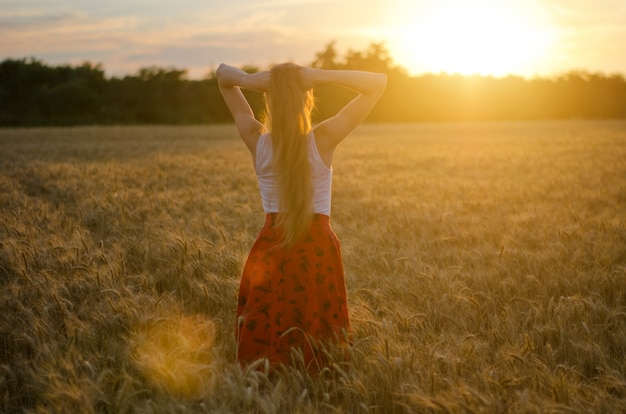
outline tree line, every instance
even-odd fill
[[[408,75],[405,69],[395,64],[383,43],[373,43],[361,51],[349,50],[341,57],[336,49],[333,41],[316,54],[310,66],[328,69],[358,69],[388,73],[388,88],[367,120],[377,122],[460,121],[560,119],[605,119],[626,118],[626,80],[622,74],[609,75],[579,71],[568,72],[554,77],[538,77],[530,79],[514,76],[499,78],[484,76],[467,76],[444,74]],[[107,78],[101,64],[84,63],[77,66],[51,66],[32,58],[6,59],[0,63],[0,126],[70,125],[91,124],[201,124],[230,122],[232,119],[220,95],[214,73],[201,80],[189,80],[185,69],[151,67],[143,68],[133,75]],[[321,120],[334,113],[353,96],[352,92],[330,85],[320,85],[315,91],[318,104],[315,116]],[[254,111],[259,114],[263,111],[264,103],[261,93],[246,92]],[[250,73],[260,69],[247,65],[244,69]]]

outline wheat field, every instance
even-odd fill
[[[347,362],[328,349],[331,367],[315,374],[302,370],[296,354],[293,365],[269,376],[263,363],[242,371],[235,362],[234,317],[240,271],[264,218],[251,160],[232,125],[189,127],[93,127],[42,129],[0,129],[0,412],[184,413],[189,412],[469,413],[626,412],[626,122],[552,122],[394,125],[364,125],[337,149],[334,165],[332,224],[342,243],[353,337]]]

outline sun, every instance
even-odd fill
[[[404,14],[395,19],[400,22],[393,27],[390,45],[397,56],[397,60],[412,71],[457,73],[466,75],[475,74],[502,76],[512,73],[518,74],[531,73],[539,70],[543,60],[547,58],[553,42],[552,35],[540,13],[529,6],[530,2],[514,3],[510,0],[477,0],[473,1],[457,0],[441,0],[433,3],[432,7],[419,9],[407,7]]]

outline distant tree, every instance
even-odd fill
[[[583,71],[571,71],[554,77],[529,79],[513,76],[498,79],[493,77],[432,74],[410,77],[405,69],[395,64],[384,43],[372,43],[362,51],[349,49],[342,57],[338,53],[335,41],[330,41],[316,56],[311,66],[326,69],[360,69],[387,73],[389,78],[387,89],[369,116],[369,121],[386,122],[510,120],[588,118],[626,118],[626,80],[622,74],[608,75]],[[129,124],[170,124],[231,122],[232,118],[220,94],[214,72],[201,80],[188,80],[186,69],[151,67],[142,68],[133,75],[106,79],[102,65],[86,62],[76,66],[50,66],[34,58],[6,59],[0,63],[0,126],[18,125]],[[353,92],[331,85],[320,85],[314,90],[318,103],[315,116],[318,120],[333,115],[354,96]],[[263,94],[244,91],[255,113],[261,117],[265,104]],[[241,68],[248,73],[258,72],[259,68],[253,65],[246,65]]]
[[[259,67],[255,65],[251,65],[247,64],[249,65],[244,65],[240,68],[245,72],[251,74],[256,73],[260,71]]]
[[[356,69],[377,72],[383,72],[388,73],[394,71],[394,64],[389,52],[383,43],[372,43],[363,51],[357,51],[349,50],[345,58],[345,63],[344,65],[346,69]]]
[[[389,78],[389,84],[381,100],[371,113],[368,119],[379,121],[384,119],[387,113],[397,112],[397,105],[402,103],[400,87],[408,77],[404,69],[394,64],[390,54],[384,43],[371,43],[364,51],[356,51],[350,48],[342,59],[338,55],[335,41],[331,41],[326,46],[324,50],[316,53],[316,59],[312,62],[311,66],[316,68],[333,69],[363,70],[386,73]],[[316,88],[315,93],[318,98],[318,104],[315,116],[319,119],[323,119],[333,115],[353,97],[354,93],[332,85],[321,85]]]
[[[316,57],[311,65],[313,68],[328,69],[336,69],[340,66],[338,62],[336,62],[338,55],[335,47],[336,41],[331,41],[326,45],[324,50],[316,53]]]
[[[383,72],[389,74],[406,76],[406,70],[399,66],[395,65],[389,51],[383,42],[378,43],[374,42],[370,43],[366,49],[362,51],[357,51],[349,49],[341,61],[336,48],[336,41],[331,41],[326,45],[324,50],[316,53],[316,59],[312,62],[311,66],[315,68],[328,69],[346,69],[365,70],[379,72]]]
[[[102,94],[106,81],[101,65],[94,65],[87,63],[74,67],[67,65],[50,67],[35,59],[30,58],[19,60],[8,59],[0,63],[0,123],[12,125],[89,123],[97,122]]]

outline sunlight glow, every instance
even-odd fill
[[[531,2],[515,3],[511,1],[482,0],[469,2],[461,0],[442,0],[429,8],[419,9],[416,5],[412,9],[407,3],[402,15],[396,14],[392,19],[399,23],[391,29],[392,35],[390,45],[399,62],[408,67],[410,71],[459,73],[464,75],[477,74],[501,76],[511,73],[532,73],[541,69],[542,61],[547,60],[554,41],[554,36],[540,10],[531,6]]]

